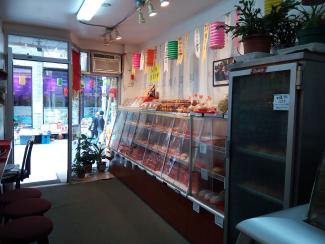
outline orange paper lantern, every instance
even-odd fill
[[[146,54],[146,65],[149,66],[153,66],[154,64],[155,53],[154,49],[147,49]]]

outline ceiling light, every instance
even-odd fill
[[[96,13],[105,0],[84,0],[84,1],[78,12],[77,17],[78,20],[81,21],[90,21]]]
[[[112,38],[111,33],[107,33],[106,35],[105,33],[104,40],[104,45],[106,46],[110,45],[111,41],[112,43]]]
[[[148,14],[151,18],[152,17],[157,15],[157,13],[152,4],[150,0],[147,0],[146,2],[147,4],[148,10]]]
[[[141,11],[141,8],[139,8],[137,9],[138,13],[138,23],[141,24],[145,23],[145,20],[143,15]]]
[[[114,33],[115,31],[115,40],[121,40],[122,38],[122,37],[119,33],[117,29],[115,29]]]
[[[165,7],[169,5],[170,3],[170,1],[168,0],[160,0],[160,3],[161,7]]]

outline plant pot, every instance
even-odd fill
[[[325,25],[322,25],[316,28],[313,28],[300,30],[297,34],[298,39],[298,43],[301,45],[315,42],[324,43],[325,43]]]
[[[97,163],[97,168],[98,172],[105,172],[106,168],[106,162],[99,162],[101,163]]]
[[[85,172],[79,172],[81,173],[77,173],[78,178],[84,178],[85,176]]]
[[[245,54],[255,52],[261,52],[270,53],[271,45],[271,37],[264,35],[253,35],[246,37],[242,40],[244,47],[244,52]]]
[[[91,173],[92,171],[92,164],[86,164],[84,165],[85,171],[85,173]]]

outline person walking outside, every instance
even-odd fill
[[[98,134],[98,139],[99,143],[103,143],[103,132],[105,125],[105,121],[103,117],[104,117],[104,112],[102,111],[100,111],[98,119],[98,124],[97,128]]]
[[[91,139],[97,139],[98,137],[98,126],[100,113],[98,112],[97,111],[94,117],[93,117],[91,125],[90,124],[89,129],[91,132]]]

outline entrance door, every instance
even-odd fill
[[[63,64],[13,59],[13,96],[14,140],[14,159],[16,164],[22,164],[22,160],[26,143],[30,139],[34,139],[34,144],[31,161],[31,176],[23,182],[25,183],[33,183],[38,182],[55,183],[66,182],[67,178],[68,133],[68,106],[69,102],[68,95],[68,64]]]

